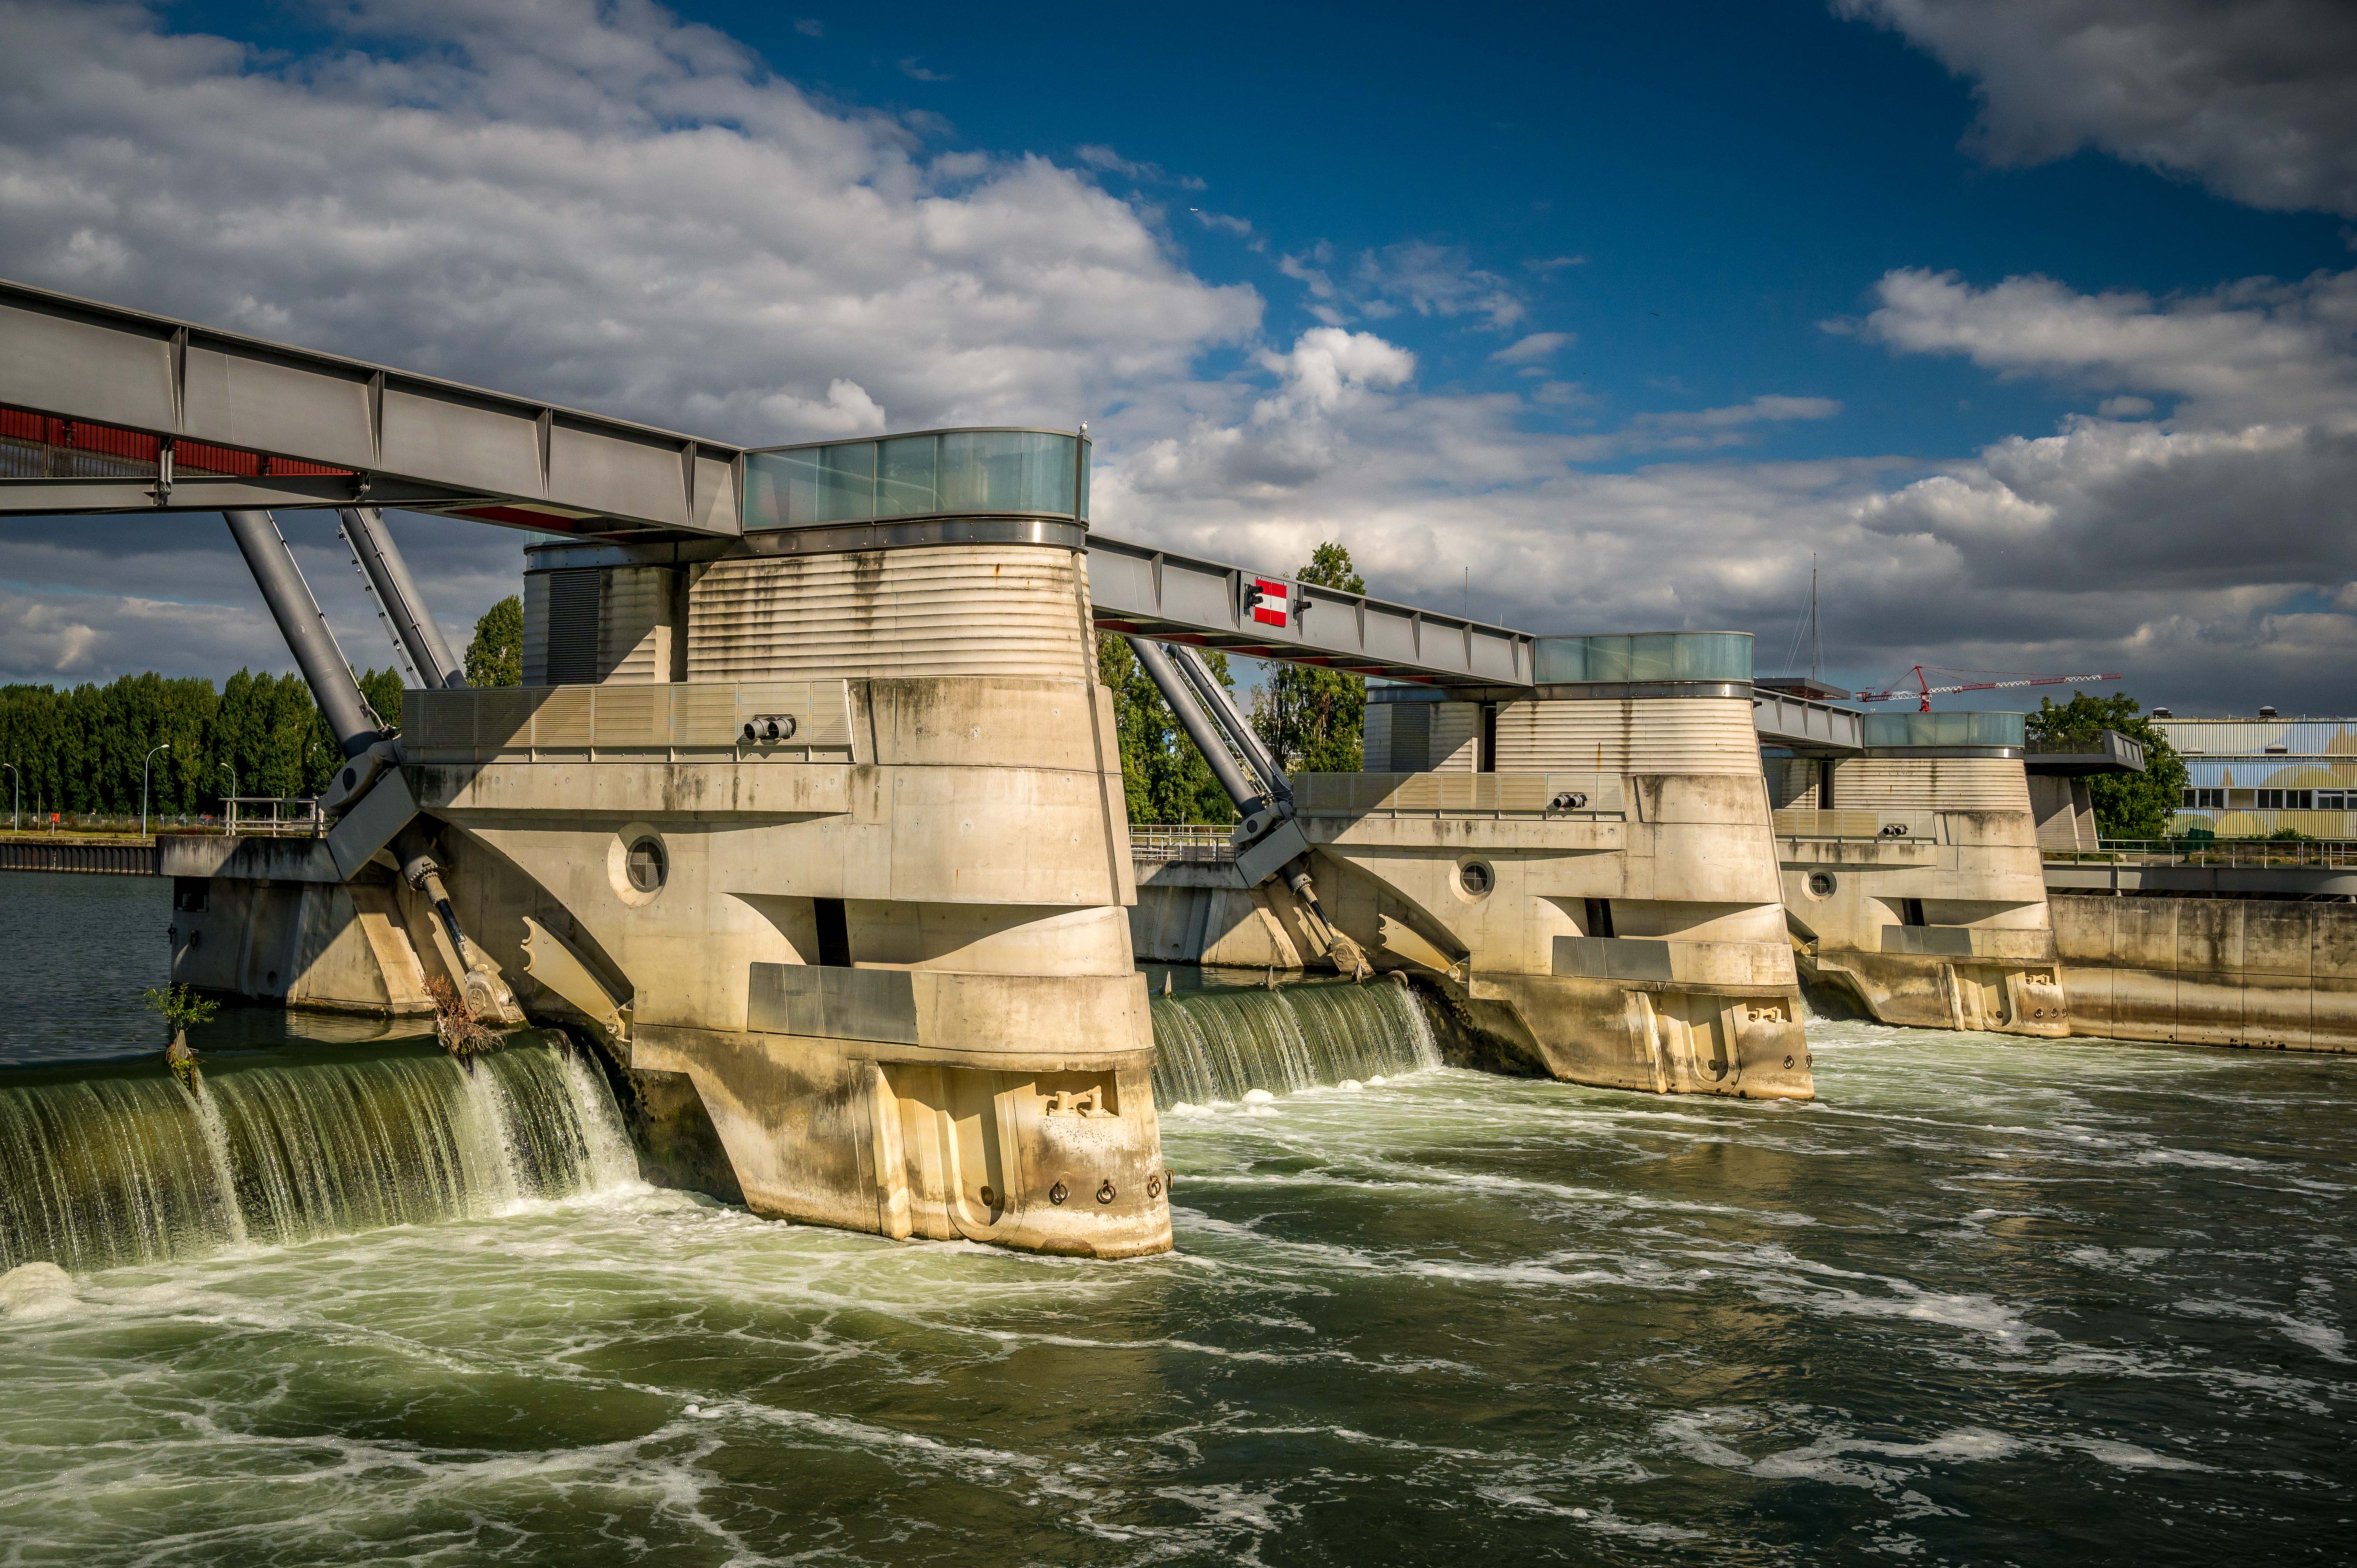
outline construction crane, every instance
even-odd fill
[[[2080,675],[2026,675],[2006,672],[1952,670],[1919,664],[1881,689],[1857,691],[1853,699],[1865,703],[1910,699],[1920,699],[1920,712],[1930,713],[1932,696],[1973,691],[2007,689],[2071,683],[2119,681],[2126,677],[2116,673]],[[1987,675],[1998,678],[1936,685],[1931,684],[1930,676]]]

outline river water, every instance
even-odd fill
[[[1179,1251],[1111,1265],[874,1239],[768,1222],[599,1167],[464,1216],[86,1271],[0,1318],[0,1562],[77,1563],[1702,1563],[2346,1561],[2352,1554],[2351,1161],[2357,1060],[1920,1033],[1837,1023],[1813,1028],[1820,1101],[1807,1105],[1659,1099],[1437,1069],[1178,1113],[1164,1122]],[[15,950],[0,978],[0,1046],[17,1059],[117,1055],[145,1041],[125,1009],[161,959],[161,884],[11,874],[0,886]],[[355,1047],[244,1020],[209,1046],[223,1076],[239,1047],[266,1046],[291,1075]],[[27,909],[103,900],[122,919],[44,919]],[[0,1095],[44,1093],[56,1073],[0,1074]]]

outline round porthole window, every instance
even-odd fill
[[[638,838],[628,848],[625,865],[626,879],[633,891],[642,895],[652,895],[662,887],[667,875],[667,859],[661,841],[650,836]]]
[[[1809,873],[1806,881],[1806,889],[1811,897],[1823,899],[1831,897],[1835,890],[1836,885],[1835,879],[1830,873],[1821,870]]]
[[[1484,863],[1475,861],[1467,863],[1460,866],[1458,875],[1459,887],[1467,897],[1477,898],[1486,897],[1494,886],[1494,876],[1491,868]]]

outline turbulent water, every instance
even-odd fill
[[[1821,1101],[1807,1106],[1653,1098],[1438,1069],[1169,1116],[1178,1253],[1113,1265],[783,1226],[624,1180],[446,1219],[79,1273],[0,1318],[0,1561],[113,1563],[1631,1563],[2243,1562],[2347,1559],[2357,1383],[2348,1342],[2357,1060],[1946,1035],[1831,1023],[1813,1029]],[[150,959],[146,931],[88,982],[94,994]]]
[[[194,1097],[156,1067],[0,1077],[0,1270],[38,1258],[78,1269],[188,1258],[232,1245],[292,1243],[404,1223],[497,1213],[522,1200],[599,1189],[635,1176],[636,1165],[606,1086],[555,1037],[525,1037],[466,1067],[421,1040],[393,1048],[215,1053]]]
[[[1387,982],[1309,981],[1274,988],[1220,984],[1216,979],[1197,988],[1157,996],[1151,1005],[1157,1053],[1154,1086],[1157,1105],[1171,1107],[1241,1101],[1255,1089],[1271,1094],[1391,1076],[1441,1065],[1439,1048],[1416,1001],[1402,985]]]

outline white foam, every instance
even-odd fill
[[[1254,1088],[1246,1091],[1243,1098],[1243,1103],[1248,1106],[1266,1105],[1274,1101],[1275,1096],[1268,1090]]]
[[[14,1321],[33,1321],[70,1315],[78,1304],[73,1281],[63,1269],[49,1262],[30,1262],[0,1274],[0,1316]]]

